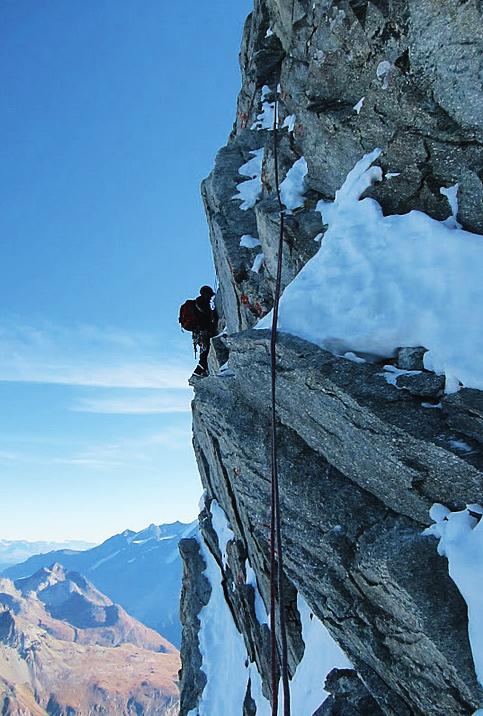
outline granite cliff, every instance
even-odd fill
[[[181,716],[216,715],[216,673],[206,659],[207,630],[202,624],[216,597],[232,622],[239,655],[244,653],[246,671],[230,716],[264,714],[270,699],[269,626],[265,615],[269,602],[269,333],[253,327],[272,308],[279,220],[274,181],[273,104],[278,94],[280,119],[279,148],[282,180],[303,156],[306,166],[303,203],[285,214],[283,286],[287,286],[315,254],[326,230],[316,205],[333,200],[353,166],[376,147],[383,149],[377,163],[386,179],[364,191],[378,202],[386,217],[417,210],[439,222],[448,220],[475,234],[483,233],[481,165],[482,113],[478,58],[482,39],[481,6],[477,0],[257,0],[245,26],[240,57],[242,83],[233,130],[202,189],[219,283],[217,302],[225,332],[212,343],[211,376],[196,382],[193,409],[194,447],[205,492],[200,513],[201,539],[185,539],[180,546],[183,559]],[[294,698],[296,716],[333,715],[463,716],[473,714],[483,702],[468,638],[467,607],[437,550],[437,541],[421,534],[432,522],[428,512],[435,502],[457,511],[483,501],[483,392],[471,387],[445,393],[445,377],[425,368],[423,348],[404,345],[390,355],[353,360],[283,332],[278,338],[278,429],[290,671],[294,687],[308,649],[306,606],[311,622],[320,621],[350,662],[328,676],[320,670],[317,696]],[[220,636],[220,658],[230,664]],[[457,183],[458,207],[449,198]]]

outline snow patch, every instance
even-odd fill
[[[257,115],[257,120],[252,124],[251,129],[254,130],[259,130],[266,129],[271,130],[273,129],[275,112],[275,102],[267,102],[266,97],[272,92],[268,86],[264,85],[261,92],[262,96],[262,108],[261,113]]]
[[[378,64],[376,71],[376,75],[378,80],[382,83],[382,88],[387,90],[389,83],[389,79],[392,72],[394,68],[393,64],[386,59]]]
[[[419,211],[412,211],[407,214],[384,216],[378,202],[371,198],[360,199],[362,193],[383,176],[382,169],[372,166],[382,150],[376,149],[361,159],[349,173],[333,202],[320,201],[317,206],[328,229],[317,253],[285,289],[280,303],[279,330],[294,334],[338,355],[351,351],[383,358],[393,356],[400,346],[426,346],[424,368],[446,376],[446,393],[457,390],[460,384],[483,390],[483,242],[481,236],[459,229],[453,229]],[[257,328],[271,329],[271,313],[258,322]]]
[[[343,355],[343,359],[344,358],[352,362],[359,364],[366,363],[365,359],[359,356],[352,352],[348,352]]]
[[[280,185],[280,193],[283,204],[285,205],[289,214],[295,209],[304,205],[304,189],[305,177],[308,172],[307,162],[303,156],[294,163],[287,173],[286,177]]]
[[[200,551],[206,563],[205,575],[211,586],[211,594],[208,604],[201,609],[199,616],[200,621],[199,642],[202,659],[201,667],[207,678],[198,707],[190,711],[191,716],[223,716],[241,713],[249,677],[257,708],[257,716],[270,716],[270,705],[262,693],[260,677],[254,663],[250,665],[243,637],[237,629],[230,610],[225,600],[222,585],[223,576],[217,563],[204,541],[200,539]],[[220,543],[226,545],[231,532],[222,508],[214,501],[211,505],[213,521]]]
[[[251,268],[251,271],[258,274],[263,264],[265,258],[264,253],[259,253],[255,258],[253,262],[253,264]]]
[[[269,616],[259,590],[255,571],[253,570],[247,558],[245,563],[246,579],[246,584],[253,587],[255,595],[255,611],[257,619],[260,624],[269,624]]]
[[[359,115],[362,109],[365,98],[365,96],[364,96],[354,105],[353,110]]]
[[[383,176],[387,179],[395,178],[396,177],[400,176],[400,172],[388,172]]]
[[[253,207],[260,196],[262,191],[262,186],[261,177],[264,151],[264,147],[249,152],[254,157],[241,166],[238,171],[240,175],[251,177],[248,181],[244,181],[237,186],[238,193],[231,198],[242,201],[240,209],[245,211]]]
[[[429,513],[435,523],[425,530],[422,535],[434,536],[439,540],[438,554],[447,557],[449,574],[466,602],[468,610],[468,633],[477,679],[483,686],[483,591],[481,587],[483,580],[483,519],[479,520],[470,514],[469,508],[476,507],[479,514],[483,514],[483,508],[479,505],[472,505],[461,511],[452,512],[442,504],[434,504]]]
[[[220,367],[218,372],[218,376],[223,378],[228,377],[234,377],[235,375],[234,371],[230,368],[229,362],[228,361],[221,366]]]
[[[398,377],[405,375],[416,375],[422,372],[418,370],[407,370],[399,369],[394,366],[390,365],[384,365],[383,369],[384,373],[378,374],[384,377],[387,383],[392,385],[398,388],[397,381]]]
[[[319,619],[311,612],[310,608],[301,595],[297,596],[297,606],[302,620],[302,636],[305,646],[304,655],[297,668],[291,683],[291,699],[294,714],[312,714],[321,704],[329,694],[324,689],[325,680],[329,672],[334,668],[353,668],[350,662]]]
[[[216,533],[224,567],[227,568],[227,546],[229,542],[235,539],[235,535],[229,526],[228,521],[223,510],[215,499],[211,504],[212,526]]]
[[[286,117],[282,125],[282,128],[287,128],[289,132],[293,132],[294,130],[295,125],[296,121],[296,115],[293,114]]]
[[[90,567],[89,567],[88,571],[93,571],[95,570],[103,564],[112,559],[116,556],[122,551],[118,550],[111,554],[106,557],[99,560]]]
[[[446,197],[448,201],[451,211],[451,216],[446,219],[443,223],[450,228],[455,229],[461,229],[462,225],[457,221],[458,205],[458,200],[457,195],[459,187],[458,182],[452,186],[446,188],[444,187],[440,188],[440,193]]]
[[[251,249],[255,248],[261,245],[260,240],[250,235],[244,234],[240,239],[240,247]]]
[[[461,452],[466,453],[472,453],[474,450],[468,443],[463,440],[454,438],[450,438],[447,443],[453,448]]]

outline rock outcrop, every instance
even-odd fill
[[[234,128],[202,189],[220,286],[217,301],[227,331],[213,342],[211,376],[196,383],[193,407],[194,447],[206,495],[200,522],[202,540],[219,567],[223,591],[238,631],[243,635],[249,662],[256,664],[265,697],[270,700],[269,626],[257,616],[257,597],[269,604],[270,407],[269,334],[252,327],[273,305],[279,223],[273,176],[273,131],[253,128],[258,115],[269,114],[279,84],[280,120],[288,125],[278,133],[281,178],[303,154],[308,166],[304,207],[286,216],[282,282],[285,287],[317,250],[324,227],[315,206],[320,199],[331,200],[360,156],[378,146],[383,150],[379,163],[389,179],[369,190],[388,215],[418,209],[441,221],[452,214],[441,189],[459,183],[458,221],[467,229],[481,234],[481,119],[477,56],[482,37],[481,8],[477,0],[322,0],[257,0],[245,27],[240,58],[243,80]],[[468,641],[466,607],[437,552],[435,540],[422,536],[432,503],[441,502],[454,509],[483,500],[482,399],[480,391],[466,389],[444,396],[444,379],[424,369],[422,347],[404,348],[384,362],[399,370],[389,373],[382,362],[353,362],[286,334],[279,335],[277,358],[280,491],[286,574],[285,604],[288,626],[289,668],[293,677],[304,654],[303,627],[296,599],[300,594],[346,654],[358,675],[328,679],[326,703],[296,716],[338,713],[437,716],[471,715],[482,701]],[[195,714],[206,683],[199,642],[200,619],[211,594],[205,576],[206,564],[195,540],[181,545],[185,568],[182,604],[183,633],[180,716]],[[245,212],[233,198],[241,178],[238,169],[263,147],[260,199]],[[224,552],[209,509],[213,499],[222,507],[233,533]],[[249,680],[241,715],[256,713]],[[239,243],[243,234],[256,237],[260,244]],[[250,580],[247,569],[254,569],[256,586]],[[229,370],[216,372],[229,358]]]

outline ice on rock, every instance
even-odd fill
[[[282,201],[286,208],[288,213],[292,213],[293,210],[304,205],[304,191],[305,177],[308,172],[307,162],[303,156],[294,163],[287,173],[285,178],[280,185],[280,193]]]
[[[404,215],[384,215],[377,201],[368,197],[361,199],[362,193],[383,176],[382,170],[373,164],[382,151],[376,149],[362,158],[349,173],[333,202],[319,201],[317,208],[328,227],[318,251],[285,289],[280,302],[279,330],[294,334],[338,355],[351,352],[383,358],[393,357],[400,346],[425,346],[424,367],[446,377],[445,392],[457,391],[461,384],[467,387],[483,389],[483,244],[482,237],[460,229],[453,229],[417,210]],[[271,313],[258,322],[257,328],[271,328]]]

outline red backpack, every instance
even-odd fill
[[[179,315],[179,323],[184,330],[192,332],[199,327],[199,312],[196,306],[196,301],[191,299],[185,302],[180,308]]]

